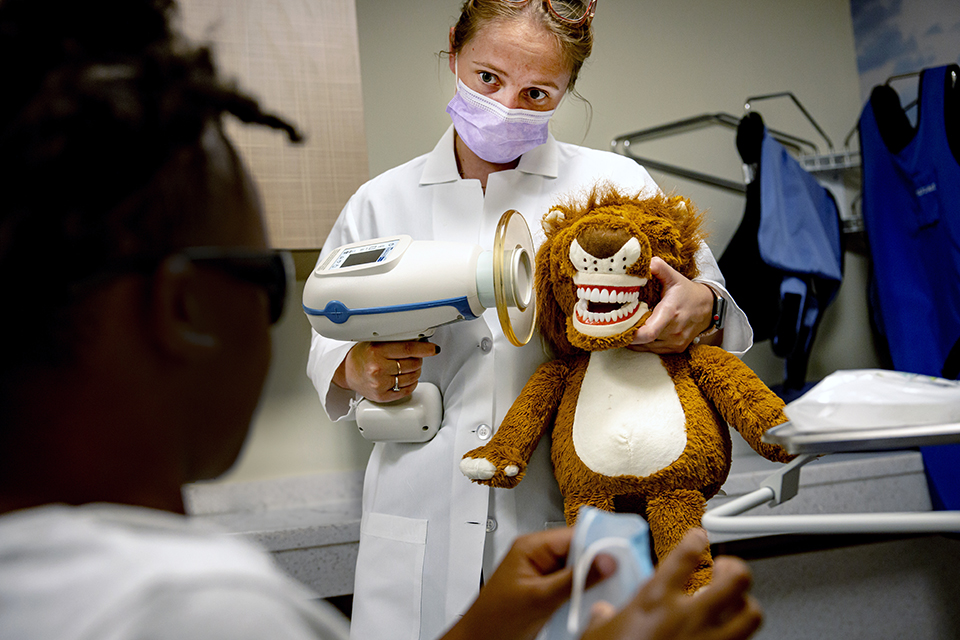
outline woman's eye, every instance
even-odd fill
[[[536,101],[540,101],[544,100],[549,97],[546,92],[539,89],[534,88],[529,90],[528,94],[531,100]]]
[[[480,79],[483,84],[492,84],[496,82],[496,77],[493,73],[486,71],[482,71],[478,73]]]

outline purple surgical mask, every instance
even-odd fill
[[[445,109],[452,119],[457,133],[470,150],[482,159],[490,163],[503,164],[510,162],[545,142],[548,136],[548,123],[554,111],[537,111],[522,109],[511,109],[490,98],[473,91],[458,79],[458,90]]]

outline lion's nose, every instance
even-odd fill
[[[579,245],[588,253],[599,258],[607,258],[617,253],[633,236],[627,229],[606,227],[588,227],[576,233],[576,239]]]

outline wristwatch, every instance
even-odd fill
[[[700,334],[701,338],[711,335],[724,327],[726,307],[726,300],[716,292],[716,290],[708,285],[706,285],[713,295],[713,305],[711,315],[711,322],[707,329]]]

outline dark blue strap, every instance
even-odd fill
[[[454,307],[465,319],[472,320],[478,317],[471,310],[468,299],[464,297],[438,300],[407,304],[378,307],[369,307],[352,309],[340,301],[336,300],[329,301],[322,310],[310,308],[303,304],[304,312],[309,315],[325,317],[336,324],[342,324],[348,321],[353,315],[375,315],[435,308],[447,306]]]

